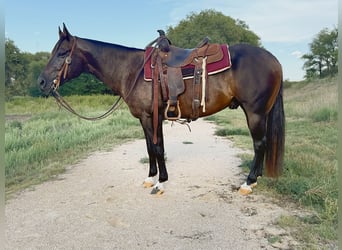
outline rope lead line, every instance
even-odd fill
[[[101,115],[96,117],[88,117],[78,114],[63,98],[57,91],[58,90],[54,90],[52,93],[53,97],[56,99],[57,103],[58,104],[63,107],[71,113],[79,117],[80,118],[91,121],[94,121],[106,118],[119,108],[122,104],[124,102],[119,103],[121,99],[121,95],[108,111]]]

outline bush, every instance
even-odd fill
[[[337,110],[333,110],[329,108],[322,108],[318,110],[313,112],[310,116],[311,119],[315,122],[324,122],[337,121]]]

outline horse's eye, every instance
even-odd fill
[[[65,50],[67,51],[62,51],[58,52],[57,56],[60,57],[65,57],[69,51],[70,50]]]

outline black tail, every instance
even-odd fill
[[[265,158],[266,172],[267,176],[272,177],[278,177],[282,172],[283,163],[285,146],[285,118],[283,102],[283,83],[281,83],[281,86],[275,102],[271,110],[268,115],[267,122],[267,132],[266,134],[267,142]]]

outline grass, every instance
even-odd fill
[[[8,119],[5,125],[5,160],[6,194],[10,194],[16,191],[29,186],[49,179],[63,172],[67,164],[74,163],[83,158],[93,151],[111,149],[115,144],[119,144],[131,139],[143,138],[143,134],[139,121],[130,114],[126,106],[123,106],[112,115],[104,120],[93,122],[82,120],[64,110],[59,109],[52,98],[48,99],[40,98],[28,98],[16,98],[6,103],[6,115]],[[114,100],[113,96],[99,96],[79,97],[77,96],[68,98],[74,107],[82,113],[87,115],[94,116],[105,112],[110,107]],[[11,120],[14,116],[16,120]]]
[[[283,201],[290,200],[311,211],[311,218],[315,218],[314,223],[312,219],[297,217],[291,217],[282,218],[278,221],[279,225],[286,228],[290,227],[292,234],[302,245],[304,249],[311,249],[315,244],[320,249],[328,248],[332,244],[336,244],[337,238],[337,200],[338,196],[337,179],[337,99],[337,79],[328,79],[309,83],[301,82],[288,85],[284,92],[284,101],[286,120],[286,138],[284,168],[283,175],[277,179],[261,178],[258,182],[258,190],[271,193]],[[215,133],[232,139],[237,146],[246,149],[252,150],[252,142],[247,129],[244,113],[240,110],[225,110],[207,119],[217,122],[220,128]],[[245,154],[240,157],[244,160],[242,166],[247,172],[251,163],[253,155]]]

